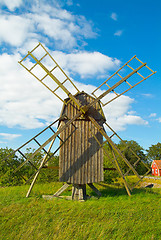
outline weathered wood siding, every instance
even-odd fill
[[[103,136],[99,132],[86,117],[81,117],[74,122],[60,134],[61,140],[62,138],[64,142],[67,137],[68,139],[62,147],[61,147],[59,155],[59,180],[63,182],[73,183],[78,184],[83,184],[103,181],[103,151],[95,139],[93,135],[97,137],[102,144],[103,140]],[[103,126],[104,116],[101,107],[98,102],[86,115],[91,115],[98,121],[101,126]],[[66,114],[70,119],[77,113],[78,109],[71,101],[68,105],[63,108],[62,114]],[[85,93],[81,93],[76,96],[77,99],[80,100],[83,105],[88,103],[94,99]],[[63,119],[59,124],[64,125],[67,120]]]

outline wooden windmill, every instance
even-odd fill
[[[107,123],[103,112],[102,107],[108,104],[151,76],[156,73],[135,56],[126,63],[117,71],[97,88],[92,92],[92,96],[84,92],[80,92],[74,83],[60,67],[40,42],[36,47],[25,56],[19,63],[42,84],[60,100],[63,102],[63,106],[60,118],[55,121],[42,131],[13,152],[21,154],[25,158],[24,161],[14,172],[15,173],[28,162],[32,164],[32,159],[39,151],[43,150],[45,154],[40,166],[32,176],[26,181],[33,180],[26,196],[28,197],[37,178],[40,171],[59,149],[59,180],[66,183],[53,196],[58,196],[71,184],[73,185],[72,192],[72,199],[86,199],[86,183],[100,196],[100,193],[93,184],[104,180],[103,157],[105,153],[111,160],[123,180],[128,196],[134,187],[129,185],[126,180],[126,176],[130,171],[137,176],[138,180],[136,184],[143,178],[136,172],[136,165],[140,162],[145,165],[137,155],[130,149],[131,152],[136,156],[137,160],[133,165],[126,159],[123,153],[117,147],[111,138],[116,137],[125,144],[125,150],[128,147],[118,135]],[[25,157],[21,149],[34,140],[38,147],[29,158]],[[45,142],[41,143],[37,140],[39,136],[49,129],[53,134]],[[120,157],[130,169],[125,173],[123,173],[118,161]],[[59,138],[60,144],[57,150],[51,153],[51,149],[54,143],[56,138]],[[113,157],[109,156],[107,151],[102,147],[108,143]],[[58,123],[58,128],[56,132],[52,129],[55,123]],[[142,69],[146,70],[146,76],[142,76]],[[111,135],[106,133],[105,129],[112,131]],[[128,73],[124,77],[125,69],[128,69]],[[145,176],[150,170],[146,165],[147,169]],[[136,64],[132,65],[133,61]],[[45,148],[49,145],[48,149]]]

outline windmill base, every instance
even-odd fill
[[[60,198],[64,198],[68,200],[84,201],[90,198],[92,197],[88,195],[86,193],[86,184],[73,184],[72,187],[72,196],[60,196],[62,192],[63,192],[71,185],[67,183],[66,183],[53,195],[43,195],[42,197],[49,200],[50,199],[52,199],[56,197]],[[91,183],[88,184],[88,185],[100,198],[101,194],[99,190]]]
[[[73,184],[72,189],[72,200],[82,201],[86,200],[88,196],[86,194],[86,184]]]

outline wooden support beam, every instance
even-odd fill
[[[128,185],[122,172],[116,157],[113,149],[111,145],[110,146],[111,150],[113,154],[114,160],[117,168],[120,175],[123,180],[124,185],[129,196],[131,196],[131,193]]]
[[[83,201],[85,201],[87,199],[86,190],[86,184],[73,184],[72,191],[72,200]]]
[[[30,197],[29,196],[36,181],[41,169],[46,161],[46,160],[48,156],[48,154],[50,151],[56,138],[56,136],[52,141],[50,145],[46,154],[43,159],[37,172],[36,173],[34,178],[26,195],[26,197]]]
[[[107,170],[116,170],[116,168],[109,168],[105,167],[102,169]]]
[[[117,147],[115,144],[111,139],[106,133],[103,128],[99,125],[93,117],[89,116],[88,117],[92,122],[94,125],[100,132],[108,141],[111,146],[120,156],[131,169],[136,176],[140,179],[142,178],[140,176],[130,163],[121,152]]]
[[[52,195],[55,196],[57,197],[71,185],[67,183],[65,183],[57,192]]]
[[[74,117],[67,122],[66,123],[63,127],[62,127],[54,134],[44,143],[34,152],[31,156],[18,167],[15,169],[14,173],[15,173],[23,166],[29,161],[34,158],[35,155],[48,144],[54,139],[63,131],[72,123],[79,117],[83,114],[80,112],[78,112]]]
[[[101,192],[92,184],[94,183],[88,183],[88,186],[100,197],[101,196]]]
[[[59,168],[59,166],[47,166],[45,165],[41,168],[53,169],[54,170],[58,170]]]

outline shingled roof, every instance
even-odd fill
[[[159,170],[160,168],[161,170],[161,160],[154,160],[153,163],[155,162]]]

